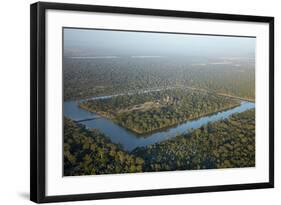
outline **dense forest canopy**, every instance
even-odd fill
[[[118,145],[111,143],[108,138],[97,130],[88,130],[83,126],[75,123],[69,119],[64,118],[64,176],[119,173],[182,170],[205,169],[223,168],[244,167],[251,167],[255,166],[255,110],[253,109],[248,111],[234,115],[228,119],[209,124],[198,129],[192,130],[190,133],[179,135],[172,139],[163,141],[147,147],[137,148],[129,153],[125,151]]]
[[[64,80],[64,100],[75,99],[83,99],[98,96],[124,93],[156,88],[166,88],[176,86],[200,88],[208,90],[253,100],[255,97],[255,78],[254,59],[250,58],[211,59],[193,56],[177,57],[145,58],[133,58],[124,56],[119,58],[98,59],[88,58],[64,58],[63,72]]]
[[[188,134],[184,134],[168,140],[143,148],[138,148],[132,152],[133,154],[144,159],[145,163],[144,167],[145,171],[157,171],[180,170],[209,169],[218,168],[251,167],[255,166],[255,110],[253,109],[242,113],[234,115],[228,119],[212,123],[195,130]]]
[[[143,170],[143,159],[134,156],[129,154],[121,149],[119,145],[111,143],[109,139],[97,130],[89,130],[80,124],[76,124],[69,119],[65,118],[64,121],[64,176],[84,175],[99,174],[122,173],[139,172]]]

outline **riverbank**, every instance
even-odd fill
[[[137,147],[141,147],[149,145],[169,139],[174,137],[180,134],[186,133],[190,130],[194,129],[199,128],[209,123],[221,120],[226,119],[230,116],[236,113],[240,113],[250,109],[255,108],[255,103],[243,101],[239,106],[223,111],[219,112],[215,114],[188,121],[177,125],[176,126],[145,135],[139,135],[128,130],[114,122],[106,118],[102,118],[90,121],[86,121],[79,123],[85,125],[89,129],[96,129],[110,138],[113,143],[122,145],[124,149],[130,151]],[[65,116],[73,120],[78,120],[87,118],[96,117],[97,115],[83,109],[79,107],[77,101],[68,101],[64,103],[64,116]]]
[[[203,117],[207,117],[214,114],[231,109],[232,109],[240,105],[240,103],[236,105],[234,105],[220,109],[219,109],[215,111],[202,114],[198,116],[186,119],[182,121],[180,121],[176,123],[171,124],[167,126],[160,127],[151,131],[145,132],[138,130],[129,128],[129,127],[122,126],[122,124],[118,123],[118,121],[114,119],[111,119],[119,125],[128,130],[140,136],[146,136],[150,134],[156,133],[160,131],[164,131],[171,128],[175,127],[183,123],[190,121],[199,119]]]
[[[126,111],[122,111],[125,109],[116,109],[118,110],[110,109],[108,112],[104,111],[98,110],[99,104],[96,105],[97,101],[95,100],[86,101],[77,104],[79,107],[94,114],[107,119],[138,135],[146,135],[174,127],[182,123],[193,120],[203,117],[211,115],[239,106],[241,102],[237,100],[231,100],[225,103],[221,103],[221,105],[217,105],[217,108],[213,110],[206,107],[199,112],[200,107],[203,106],[202,101],[198,102],[199,106],[193,108],[195,109],[193,110],[189,108],[188,112],[182,109],[178,109],[177,104],[173,105],[174,106],[163,104],[165,102],[159,102],[153,104],[159,104],[158,109],[154,109],[154,107],[146,107],[146,109],[128,111],[129,109],[128,107]],[[105,107],[109,109],[111,104],[109,102]],[[146,101],[142,104],[137,106],[141,108],[145,106],[140,106],[147,103]],[[146,123],[147,127],[143,127],[143,123]],[[138,119],[137,123],[135,120],[136,116]],[[150,118],[149,122],[147,122],[147,118]],[[172,117],[170,113],[174,113]],[[186,106],[190,108],[190,105]]]
[[[82,98],[68,98],[64,99],[65,102],[68,101],[82,101],[91,99],[96,100],[101,99],[105,99],[113,97],[121,96],[126,95],[131,95],[143,93],[153,92],[157,92],[165,90],[171,90],[181,88],[185,88],[197,91],[212,93],[214,93],[218,95],[228,97],[245,101],[254,102],[255,102],[255,99],[242,97],[240,96],[233,95],[220,92],[213,91],[202,88],[187,86],[175,86],[173,87],[162,87],[149,89],[136,91],[134,90],[129,91],[125,93],[109,93],[105,95],[105,93],[97,95],[94,96],[96,97],[89,96],[85,96],[81,99]]]

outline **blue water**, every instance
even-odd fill
[[[187,133],[191,129],[195,129],[200,127],[209,123],[228,118],[230,116],[235,113],[240,113],[250,109],[255,108],[255,103],[245,101],[241,101],[240,106],[225,111],[219,112],[193,120],[187,121],[176,126],[170,128],[146,135],[138,135],[114,123],[110,120],[102,117],[94,120],[81,122],[83,124],[88,128],[96,128],[108,137],[110,138],[113,143],[118,143],[122,145],[124,149],[130,151],[137,147],[144,146],[152,144],[174,137],[178,134]],[[99,115],[87,111],[78,107],[78,101],[65,101],[64,104],[64,115],[69,118],[73,120],[79,120],[87,118],[97,117]],[[101,98],[107,98],[111,96],[98,97]]]

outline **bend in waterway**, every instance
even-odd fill
[[[137,147],[146,146],[152,144],[174,137],[179,134],[187,133],[191,129],[195,129],[212,122],[218,121],[227,118],[236,113],[240,113],[250,109],[255,108],[255,103],[245,101],[241,101],[241,105],[233,108],[196,119],[187,121],[170,128],[165,129],[157,132],[142,136],[136,134],[114,123],[108,119],[80,108],[78,105],[79,101],[65,101],[64,104],[64,116],[65,116],[75,121],[78,121],[82,119],[93,118],[94,120],[85,121],[79,122],[89,128],[93,128],[97,129],[111,139],[112,143],[121,144],[125,150],[130,151]]]

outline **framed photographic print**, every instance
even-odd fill
[[[38,203],[128,197],[266,188],[274,187],[274,17],[221,14],[165,10],[40,2],[31,5],[31,183],[31,200]]]

